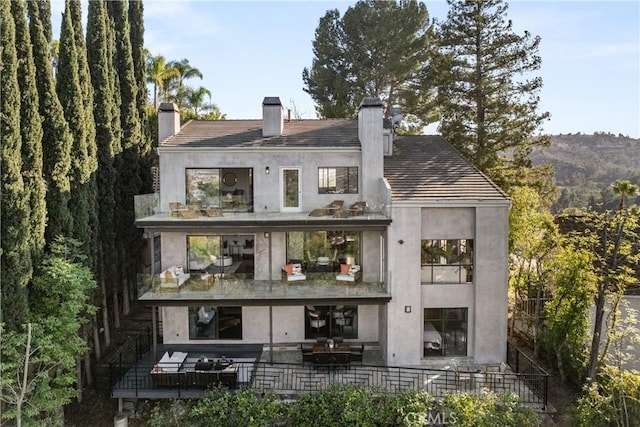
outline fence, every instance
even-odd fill
[[[546,409],[548,402],[548,386],[549,374],[535,363],[531,358],[510,342],[507,342],[507,362],[514,372],[520,376],[525,384],[529,388],[536,394],[543,404]]]

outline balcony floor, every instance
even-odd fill
[[[271,280],[257,280],[234,278],[225,278],[217,279],[209,289],[199,289],[200,281],[196,278],[191,278],[177,291],[148,286],[148,289],[139,296],[139,302],[156,305],[187,305],[191,303],[206,301],[214,302],[218,305],[291,305],[334,302],[346,304],[379,304],[388,302],[392,297],[381,282],[362,282],[350,283],[333,280],[309,280],[290,282]]]

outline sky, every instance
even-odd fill
[[[193,87],[205,86],[212,94],[212,100],[229,119],[259,119],[262,114],[261,104],[264,96],[278,96],[285,107],[296,111],[304,119],[316,118],[313,100],[303,91],[302,70],[311,67],[313,58],[312,42],[320,18],[330,9],[338,9],[342,14],[356,2],[310,0],[282,1],[144,0],[145,47],[155,56],[163,55],[168,61],[186,59],[203,73],[203,80],[193,79],[186,82]],[[507,17],[512,20],[515,32],[521,34],[526,30],[542,39],[539,51],[543,65],[534,75],[542,77],[544,85],[540,93],[540,111],[550,111],[551,119],[544,124],[543,132],[552,134],[608,132],[640,138],[640,4],[637,0],[617,1],[531,1],[516,0],[509,2]],[[449,7],[445,1],[425,1],[430,17],[444,21]],[[52,0],[52,14],[54,38],[59,38],[59,27],[64,4],[63,0]],[[426,133],[437,133],[437,123],[426,128]],[[86,21],[86,3],[83,12]]]

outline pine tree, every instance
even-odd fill
[[[506,190],[511,186],[526,183],[544,187],[545,171],[538,171],[532,167],[529,156],[533,146],[549,144],[549,137],[538,135],[543,122],[549,117],[548,113],[538,113],[539,93],[543,81],[538,77],[530,77],[529,73],[539,70],[541,59],[538,52],[540,37],[534,37],[527,31],[522,35],[514,34],[511,21],[507,19],[507,4],[500,0],[480,0],[476,1],[448,0],[450,8],[446,20],[440,28],[441,55],[438,62],[438,105],[442,114],[440,128],[441,134],[468,159]]]
[[[47,197],[48,223],[45,231],[46,243],[50,243],[57,236],[70,236],[72,228],[72,219],[68,206],[70,186],[69,174],[71,163],[70,155],[72,143],[72,137],[60,103],[55,90],[50,59],[50,55],[39,13],[39,2],[27,2],[28,9],[30,34],[33,47],[33,55],[36,72],[36,77],[39,99],[39,109],[43,125],[43,172],[48,186]]]
[[[29,208],[21,173],[20,96],[18,77],[18,61],[16,47],[15,28],[8,0],[1,0],[0,5],[0,37],[2,49],[0,59],[0,85],[2,93],[0,100],[1,111],[0,120],[0,175],[1,179],[0,192],[1,209],[0,218],[2,225],[0,232],[0,272],[2,279],[0,315],[0,321],[4,322],[7,331],[18,331],[20,327],[28,318],[27,284],[31,276],[31,269],[29,239]]]
[[[116,204],[114,190],[116,179],[114,161],[119,145],[118,137],[113,129],[114,123],[114,114],[117,108],[114,102],[113,88],[110,70],[113,64],[109,55],[109,48],[106,6],[104,1],[89,1],[87,24],[87,55],[92,84],[94,89],[94,114],[96,126],[96,135],[98,164],[97,177],[99,206],[98,211],[100,228],[99,232],[98,265],[99,280],[101,288],[101,302],[102,321],[105,334],[106,347],[110,346],[110,332],[107,299],[107,282],[112,283],[115,278],[116,254],[115,240],[114,215]],[[97,360],[101,357],[97,339],[96,346]]]
[[[29,220],[30,228],[29,239],[33,264],[37,265],[43,256],[45,245],[45,231],[47,220],[46,195],[45,181],[43,177],[43,156],[42,149],[43,133],[39,110],[38,92],[36,87],[35,68],[31,47],[31,40],[26,19],[26,6],[24,0],[10,1],[16,32],[16,47],[19,60],[18,65],[18,80],[20,88],[20,104],[22,148],[22,172],[30,213]]]
[[[318,115],[325,118],[346,118],[355,114],[363,98],[369,96],[380,97],[385,105],[385,117],[389,117],[392,106],[401,106],[405,114],[411,114],[418,127],[433,120],[433,110],[428,108],[432,97],[432,88],[426,71],[430,62],[432,51],[432,31],[427,9],[423,2],[411,1],[378,1],[366,0],[349,7],[342,18],[338,10],[329,10],[320,20],[313,43],[314,58],[310,69],[305,68],[302,75],[305,86],[304,90],[314,99]]]

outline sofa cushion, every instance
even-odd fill
[[[289,275],[291,275],[293,272],[293,264],[285,264],[283,268],[285,272]]]

